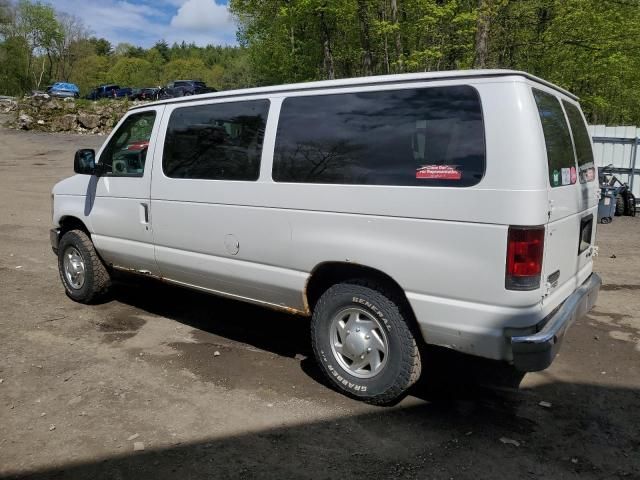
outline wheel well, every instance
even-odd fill
[[[90,232],[82,221],[75,217],[68,216],[61,218],[59,223],[60,227],[60,238],[69,231],[77,229],[84,231],[90,238]]]
[[[327,262],[319,265],[313,270],[307,282],[306,291],[306,300],[310,311],[313,312],[316,304],[322,294],[334,284],[347,282],[350,280],[362,279],[374,281],[395,295],[407,312],[409,312],[412,318],[411,320],[415,322],[415,317],[404,290],[393,278],[381,271],[370,267],[356,264],[341,262]]]

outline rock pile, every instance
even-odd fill
[[[18,104],[16,100],[10,97],[0,97],[0,113],[9,113],[17,110],[18,106]]]
[[[15,128],[27,130],[38,130],[50,132],[68,132],[79,133],[108,134],[120,119],[132,105],[140,102],[117,101],[109,100],[95,102],[70,98],[60,99],[51,97],[47,95],[28,96],[18,100],[8,100],[0,101],[0,111],[6,113],[15,112],[15,121],[11,123]]]

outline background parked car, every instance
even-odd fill
[[[76,85],[72,83],[61,82],[57,82],[50,86],[46,88],[46,93],[53,97],[63,98],[70,97],[75,98],[79,98],[79,89]]]
[[[129,100],[149,100],[156,99],[160,88],[158,87],[148,87],[144,88],[134,88],[129,96]]]
[[[204,82],[195,80],[177,80],[167,84],[167,86],[163,89],[167,96],[168,97],[177,97],[207,93],[213,92],[217,91],[214,88],[208,87]]]
[[[116,84],[105,84],[94,88],[85,98],[92,100],[97,100],[103,98],[126,98],[131,95],[132,89],[127,87],[123,88]]]

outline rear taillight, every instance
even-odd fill
[[[515,227],[513,226],[509,228],[508,234],[506,268],[505,287],[510,290],[534,290],[540,287],[543,257],[544,242],[545,230],[543,226],[529,227]]]

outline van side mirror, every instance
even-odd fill
[[[76,174],[91,175],[96,174],[95,151],[92,149],[81,149],[76,151],[74,159],[74,171]]]

